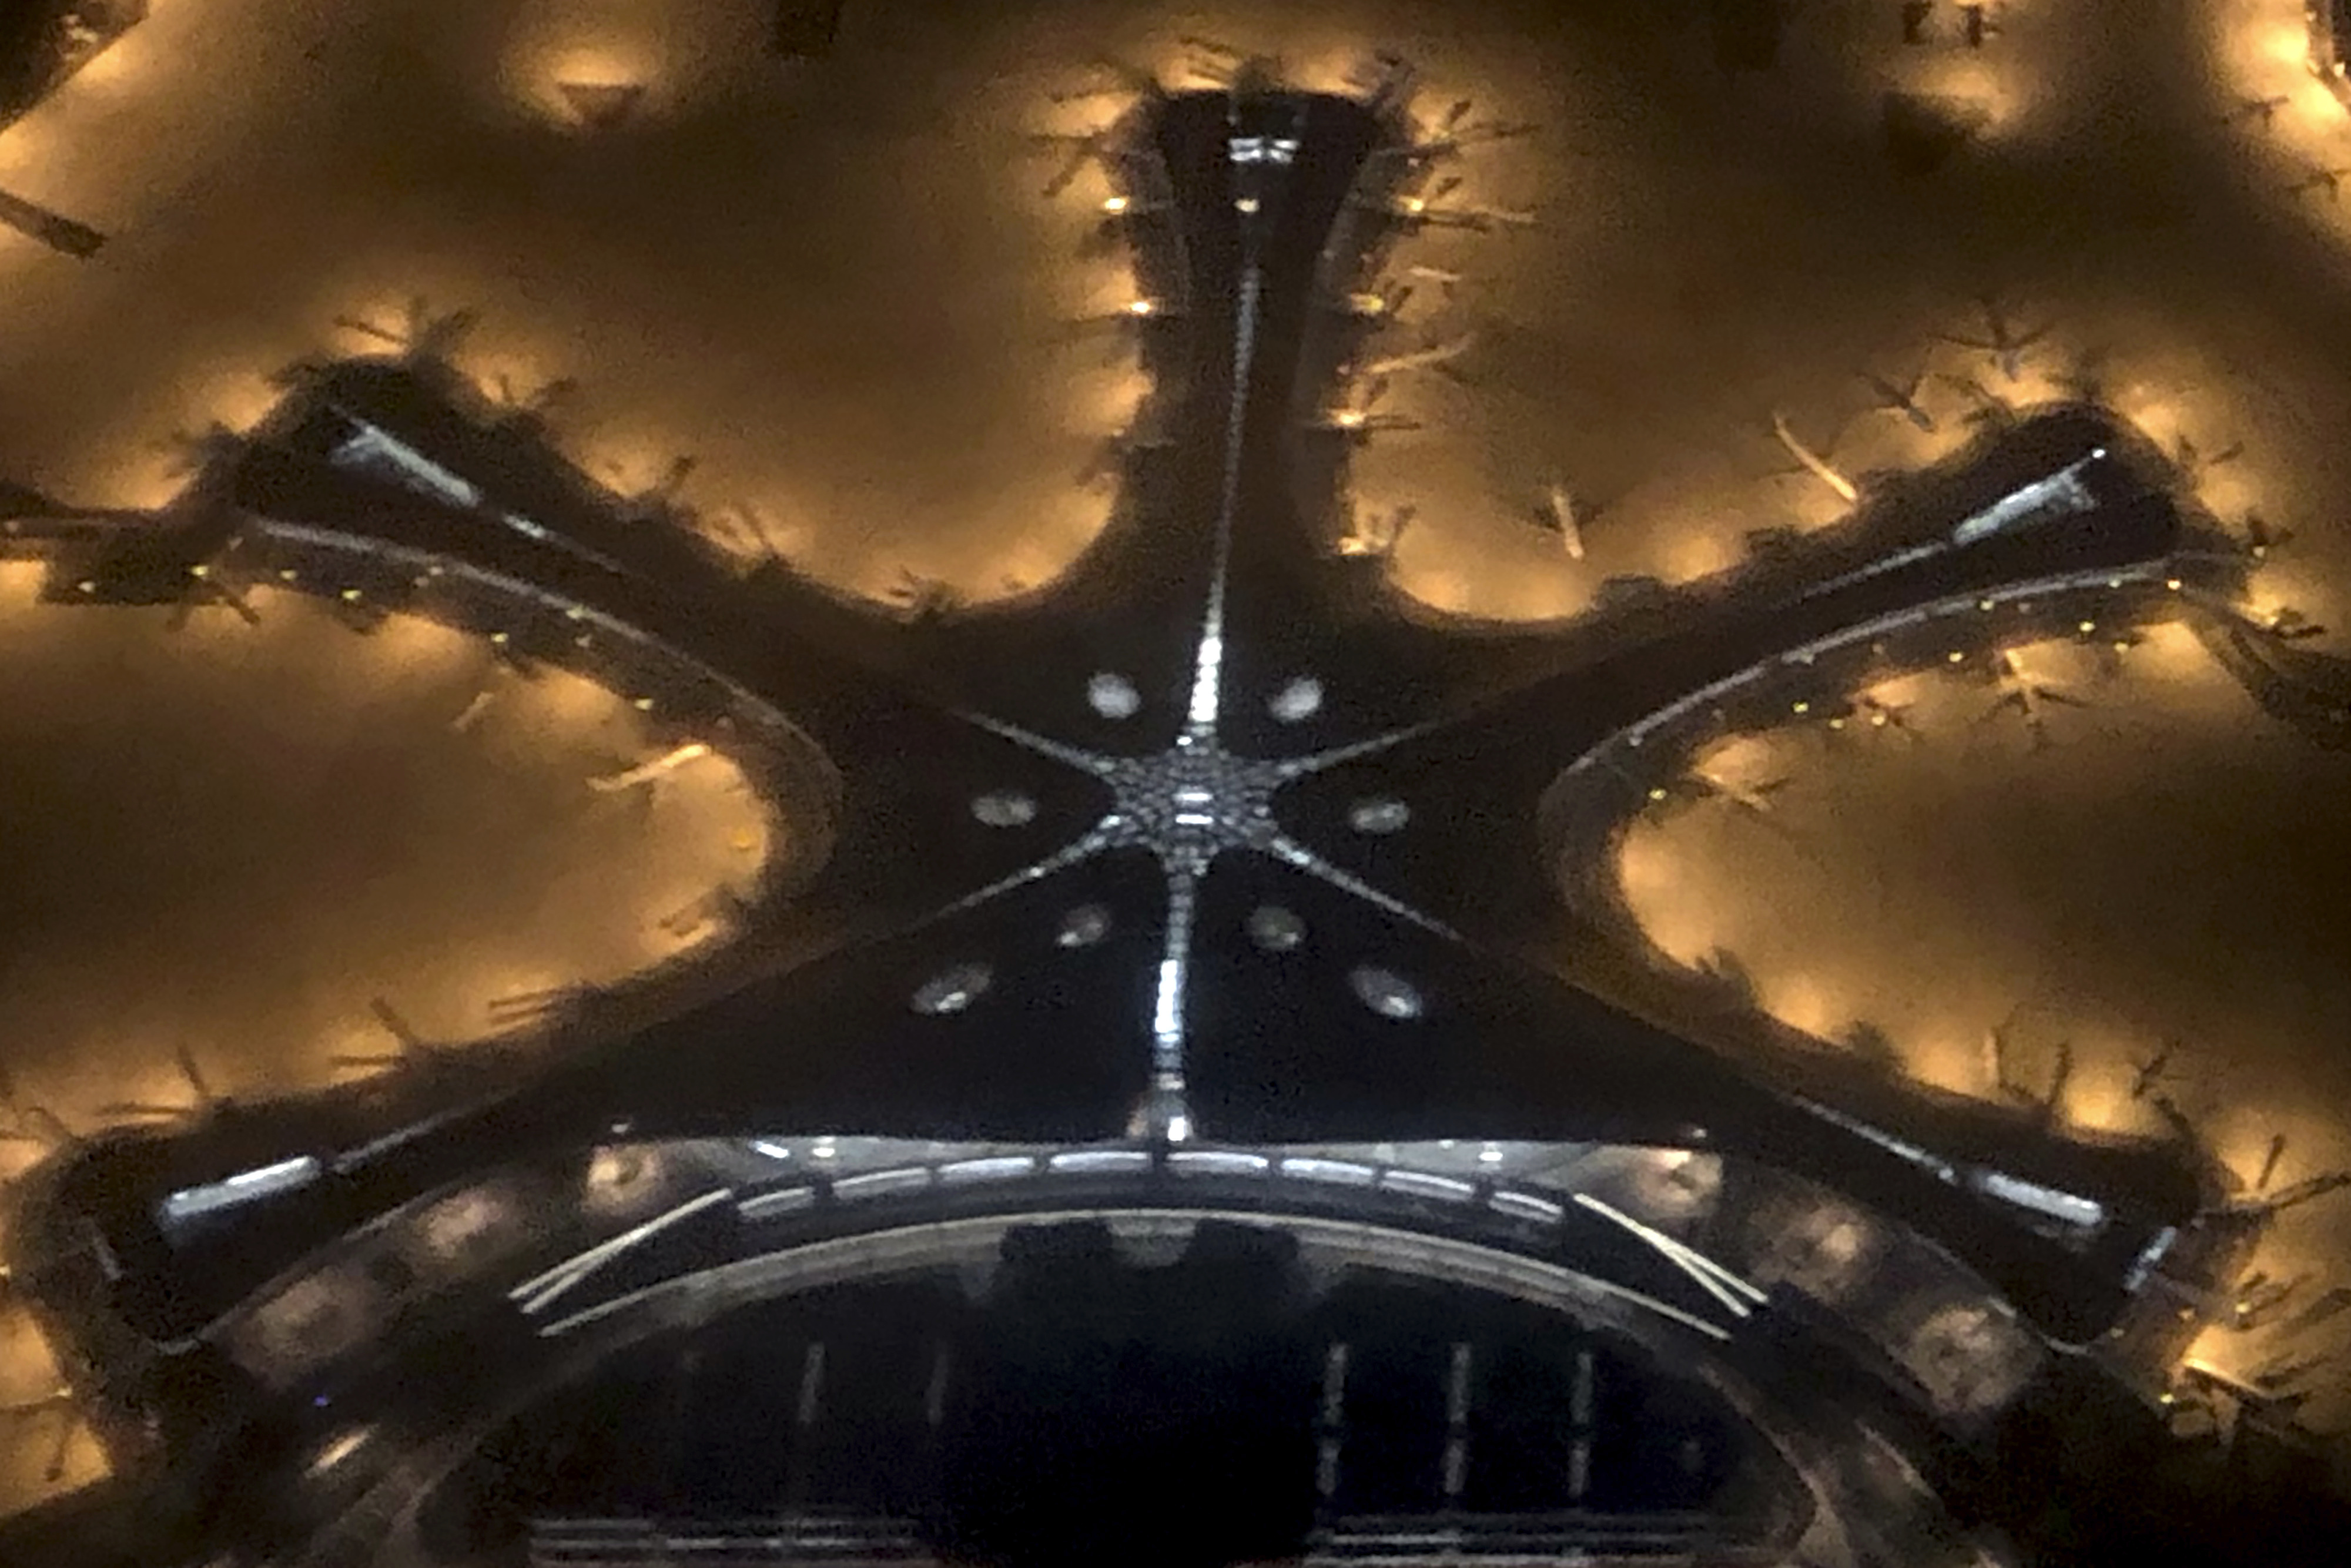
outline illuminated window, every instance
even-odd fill
[[[1092,675],[1087,685],[1087,697],[1090,706],[1095,713],[1105,718],[1123,719],[1132,716],[1141,708],[1141,696],[1134,684],[1124,676],[1114,673],[1102,672]]]
[[[1021,827],[1034,821],[1038,813],[1038,805],[1033,796],[1019,790],[998,790],[982,794],[972,800],[970,810],[974,818],[984,825],[996,828]]]
[[[1388,969],[1372,966],[1361,966],[1351,971],[1348,981],[1357,998],[1374,1012],[1385,1019],[1402,1021],[1420,1017],[1425,1008],[1420,991],[1409,982]]]
[[[1270,953],[1287,952],[1296,948],[1304,941],[1307,927],[1302,918],[1289,909],[1276,905],[1259,905],[1247,917],[1246,927],[1249,938],[1260,950]]]
[[[917,987],[909,1002],[915,1012],[932,1016],[945,1016],[963,1011],[989,988],[993,978],[992,968],[984,963],[969,962],[956,964]]]
[[[1298,723],[1314,716],[1322,707],[1324,695],[1322,682],[1311,675],[1300,675],[1290,680],[1268,700],[1268,708],[1272,716],[1282,723]]]

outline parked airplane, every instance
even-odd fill
[[[21,1099],[12,1074],[0,1062],[0,1111],[5,1112],[11,1125],[0,1132],[0,1141],[29,1143],[55,1149],[78,1145],[81,1140],[47,1106]]]
[[[1540,129],[1534,121],[1479,121],[1459,120],[1441,125],[1436,133],[1416,141],[1410,151],[1418,157],[1435,157],[1453,154],[1472,146],[1520,139]]]
[[[2226,125],[2245,122],[2257,122],[2263,131],[2272,130],[2276,110],[2289,103],[2291,99],[2283,95],[2258,98],[2249,97],[2240,98],[2232,108],[2220,118],[2220,123]]]
[[[2272,1279],[2265,1271],[2256,1271],[2240,1281],[2234,1291],[2228,1318],[2231,1327],[2240,1331],[2256,1330],[2271,1322],[2297,1292],[2306,1286],[2314,1277],[2307,1273],[2283,1280]]]
[[[2351,1186],[2351,1171],[2338,1170],[2323,1173],[2290,1185],[2269,1197],[2264,1207],[2273,1215]]]
[[[2271,551],[2284,545],[2294,537],[2293,529],[2271,526],[2259,513],[2248,511],[2241,526],[2244,553],[2257,563],[2266,561]]]
[[[946,580],[917,572],[910,568],[902,568],[896,581],[882,596],[895,607],[901,619],[914,624],[925,624],[936,622],[961,609],[965,601],[962,592]]]
[[[2291,1338],[2320,1326],[2351,1310],[2351,1287],[2337,1286],[2329,1290],[2296,1312],[2293,1318],[2280,1326],[2282,1336]]]
[[[2122,628],[2115,631],[2089,645],[2102,682],[2121,676],[2125,669],[2124,658],[2127,652],[2144,643],[2146,632],[2137,628]]]
[[[129,1118],[177,1122],[201,1120],[227,1108],[233,1102],[214,1089],[188,1046],[181,1043],[173,1051],[174,1065],[193,1096],[189,1103],[135,1102],[116,1102],[99,1107],[99,1114],[110,1120]]]
[[[2209,455],[2201,452],[2190,437],[2183,434],[2176,436],[2172,444],[2172,456],[2185,481],[2191,488],[2199,485],[2211,470],[2235,462],[2243,455],[2244,446],[2241,441],[2232,442],[2219,451]]]
[[[1986,296],[1978,301],[1986,324],[1986,334],[1980,337],[1955,333],[1937,334],[1942,341],[1984,352],[2005,379],[2012,382],[2021,379],[2026,351],[2043,340],[2052,329],[2047,324],[2021,332],[2012,326],[1997,300]]]
[[[1970,408],[1962,417],[1963,423],[2005,427],[2014,423],[2018,416],[2016,407],[2005,398],[1983,385],[1975,376],[1945,376],[1938,378],[1968,400]]]
[[[1385,356],[1361,366],[1357,373],[1365,377],[1377,378],[1412,370],[1431,369],[1458,381],[1460,372],[1452,368],[1453,361],[1475,345],[1478,336],[1473,332],[1465,332],[1452,340],[1432,342],[1417,348]]]
[[[1907,385],[1897,384],[1873,372],[1862,371],[1859,376],[1873,391],[1877,400],[1875,406],[1881,411],[1899,413],[1923,433],[1932,433],[1936,427],[1935,419],[1917,402],[1917,395],[1925,382],[1924,371],[1913,377]]]
[[[1909,706],[1891,704],[1865,694],[1855,698],[1853,706],[1871,727],[1894,729],[1914,744],[1924,741],[1924,736],[1908,717]]]
[[[419,361],[444,360],[479,319],[479,312],[468,308],[435,312],[424,295],[411,296],[398,317],[389,325],[362,317],[338,315],[332,319],[336,326],[390,346],[402,359]]]
[[[1218,87],[1235,88],[1240,85],[1241,78],[1253,71],[1270,83],[1281,76],[1277,62],[1253,59],[1231,46],[1196,35],[1184,35],[1176,39],[1178,45],[1188,52],[1182,65],[1187,74]]]
[[[369,1010],[392,1039],[394,1048],[391,1051],[341,1053],[329,1056],[329,1063],[337,1067],[373,1071],[387,1070],[404,1071],[432,1064],[441,1048],[424,1040],[383,997],[371,998]]]
[[[705,742],[694,741],[682,744],[652,759],[616,772],[592,777],[587,781],[590,789],[602,793],[619,792],[642,784],[654,783],[689,763],[714,755],[713,748]]]
[[[1601,508],[1592,504],[1579,501],[1563,482],[1553,478],[1546,482],[1541,502],[1532,511],[1537,526],[1558,536],[1570,559],[1581,561],[1585,558],[1584,526],[1598,517]]]
[[[1060,196],[1074,183],[1089,162],[1103,160],[1109,149],[1110,127],[1085,132],[1042,132],[1031,137],[1032,142],[1041,148],[1068,148],[1067,158],[1040,189],[1039,194],[1048,201]]]
[[[2074,1070],[2074,1056],[2069,1040],[2059,1040],[2054,1046],[2051,1081],[2045,1091],[2034,1091],[2014,1077],[2010,1048],[2010,1024],[2005,1021],[1986,1030],[1984,1050],[1988,1072],[1998,1092],[2011,1101],[2032,1108],[2040,1120],[2053,1119],[2062,1111],[2064,1095]]]
[[[2012,710],[2021,717],[2030,736],[2032,750],[2043,750],[2052,743],[2046,728],[2045,709],[2050,705],[2086,708],[2090,704],[2066,694],[2062,688],[2033,676],[2012,652],[2002,650],[1996,653],[1991,665],[1992,678],[2001,694],[1979,722]]]
[[[1402,504],[1384,511],[1356,511],[1349,529],[1335,541],[1335,552],[1343,558],[1384,559],[1392,555],[1401,538],[1417,516],[1417,507],[1410,504]]]
[[[1772,798],[1792,781],[1784,776],[1749,782],[1727,779],[1703,768],[1694,768],[1683,774],[1670,784],[1653,788],[1649,792],[1652,802],[1718,800],[1746,816],[1777,824],[1773,820]]]
[[[1771,425],[1774,435],[1801,467],[1797,470],[1816,477],[1842,499],[1849,503],[1858,501],[1858,487],[1818,453],[1800,440],[1789,427],[1784,414],[1775,412],[1771,415]]]
[[[1100,75],[1096,80],[1081,87],[1050,93],[1048,99],[1057,105],[1089,101],[1107,96],[1131,94],[1151,102],[1165,97],[1165,88],[1155,73],[1113,56],[1099,55],[1089,63]]]
[[[2299,194],[2324,189],[2330,201],[2339,202],[2342,180],[2351,173],[2351,168],[2309,166],[2303,177],[2286,187],[2288,193]]]
[[[2144,1100],[2159,1084],[2169,1081],[2169,1066],[2179,1049],[2177,1041],[2167,1040],[2153,1057],[2136,1062],[2130,1094],[2132,1101]]]
[[[2312,621],[2299,609],[2290,606],[2278,608],[2264,621],[2255,621],[2256,629],[2280,642],[2304,641],[2325,636],[2328,629],[2325,625]]]

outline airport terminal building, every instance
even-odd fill
[[[1865,501],[1850,524],[1673,601],[1626,582],[1606,641],[1533,630],[1471,638],[1411,615],[1335,546],[1351,438],[1321,414],[1364,350],[1363,307],[1442,152],[1417,141],[1408,67],[1391,61],[1354,96],[1306,92],[1245,61],[1225,89],[1146,97],[1100,149],[1142,291],[1130,316],[1165,438],[1123,453],[1113,526],[1053,591],[1011,612],[879,615],[770,565],[746,580],[682,531],[624,506],[435,365],[393,355],[314,365],[169,527],[13,500],[0,549],[41,562],[61,604],[158,603],[263,581],[319,595],[360,631],[420,615],[489,642],[517,672],[580,672],[733,758],[803,831],[734,918],[737,939],[610,992],[564,998],[507,1051],[439,1056],[359,1086],[62,1148],[16,1189],[11,1277],[62,1345],[120,1473],[105,1494],[0,1530],[7,1561],[566,1565],[984,1562],[1730,1563],[1952,1567],[1999,1560],[2022,1435],[2075,1420],[2152,1444],[2179,1398],[2228,1400],[2258,1427],[2262,1390],[2182,1386],[2174,1368],[2262,1226],[2189,1139],[2092,1139],[2035,1111],[1934,1096],[1689,982],[1563,957],[1639,947],[1596,867],[1701,744],[1848,692],[1866,671],[1941,667],[2035,628],[2194,615],[2239,572],[2129,428],[2085,405],[2042,410]],[[2273,709],[2338,742],[2346,710],[2304,699],[2320,675],[2275,667]]]

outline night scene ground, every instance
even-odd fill
[[[1840,1565],[2334,1562],[2351,1528],[2351,0],[1331,0],[1179,6],[1143,0],[0,0],[0,1565],[1687,1562]]]

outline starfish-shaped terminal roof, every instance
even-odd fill
[[[1134,503],[1065,584],[1076,613],[935,619],[883,635],[803,589],[745,594],[682,540],[601,519],[509,430],[470,423],[429,373],[361,362],[311,373],[238,463],[161,532],[98,527],[93,556],[57,575],[57,594],[103,601],[247,577],[332,571],[347,601],[471,618],[517,660],[578,662],[682,715],[775,747],[784,795],[829,815],[827,849],[772,917],[776,973],[589,1051],[519,1097],[402,1148],[417,1163],[483,1135],[571,1143],[619,1124],[643,1135],[806,1126],[954,1138],[1209,1137],[1247,1142],[1439,1135],[1705,1143],[1838,1180],[1959,1248],[2053,1332],[2079,1339],[2112,1322],[2125,1265],[2197,1200],[2162,1150],[2063,1146],[1966,1113],[1927,1143],[2090,1198],[2111,1217],[2085,1271],[2026,1215],[1959,1189],[1930,1161],[1563,978],[1542,961],[1595,926],[1558,894],[1562,822],[1622,817],[1702,732],[1837,692],[1874,662],[1927,664],[1984,638],[1989,602],[2061,620],[2168,608],[2189,561],[2176,515],[2130,435],[2087,411],[2033,421],[1941,476],[1886,495],[1840,539],[1658,611],[1611,650],[1538,632],[1482,641],[1365,616],[1367,580],[1330,558],[1299,515],[1300,471],[1327,473],[1333,439],[1297,412],[1321,403],[1322,368],[1355,353],[1343,298],[1382,240],[1380,225],[1342,224],[1363,254],[1321,243],[1342,214],[1395,210],[1421,166],[1395,104],[1293,93],[1272,87],[1174,97],[1135,112],[1109,148],[1125,188],[1176,195],[1127,227],[1157,310],[1143,324],[1170,435],[1129,475]]]
[[[1241,1177],[1316,1160],[1387,1195],[1397,1159],[1297,1150],[1470,1142],[1691,1152],[1836,1195],[1977,1281],[2041,1342],[2080,1349],[2139,1333],[2149,1274],[2197,1247],[2225,1250],[2210,1170],[2188,1141],[2066,1136],[2041,1116],[1913,1092],[1649,969],[1612,869],[1626,824],[1697,789],[1735,793],[1691,768],[1705,746],[1806,713],[1863,715],[1870,683],[1911,671],[1982,668],[2032,727],[2050,695],[2006,651],[2028,638],[2164,622],[2191,626],[2266,711],[2327,746],[2351,736],[2343,663],[2244,612],[2251,554],[2194,502],[2187,465],[2092,395],[2010,406],[1934,464],[1856,483],[1775,420],[1782,444],[1851,514],[1812,536],[1761,534],[1745,562],[1677,588],[1646,572],[1608,578],[1590,615],[1510,623],[1442,616],[1398,591],[1395,554],[1409,512],[1367,532],[1345,499],[1389,381],[1448,365],[1464,340],[1392,349],[1397,246],[1431,226],[1510,227],[1517,214],[1451,200],[1446,170],[1512,128],[1430,110],[1406,61],[1376,54],[1345,84],[1216,49],[1217,82],[1181,89],[1115,67],[1123,107],[1071,141],[1076,171],[1102,175],[1101,239],[1131,254],[1135,292],[1090,326],[1132,350],[1151,388],[1132,431],[1102,461],[1116,494],[1108,523],[1050,583],[984,605],[911,574],[894,616],[762,552],[747,565],[690,530],[674,494],[620,499],[560,455],[538,411],[498,405],[456,371],[422,310],[392,351],[308,359],[286,373],[263,420],[214,450],[165,506],[73,505],[29,483],[0,496],[9,547],[45,564],[44,597],[60,604],[229,604],[266,589],[317,594],[357,630],[422,616],[484,640],[520,679],[561,667],[632,698],[679,746],[730,757],[792,825],[789,849],[737,909],[736,944],[551,1017],[546,1058],[230,1110],[193,1129],[71,1149],[26,1186],[27,1275],[63,1316],[102,1239],[107,1306],[148,1348],[250,1335],[319,1258],[532,1163],[855,1137],[934,1144],[927,1192],[989,1162],[1029,1175]],[[655,1287],[608,1264],[723,1209],[747,1226],[817,1203],[730,1177],[596,1241],[507,1292],[547,1337],[590,1327]],[[1683,1291],[1618,1288],[1688,1332],[1729,1340],[1764,1292],[1641,1217],[1585,1192],[1581,1214]],[[623,83],[558,83],[582,124],[611,131],[640,110]],[[1565,1201],[1425,1172],[1501,1214],[1560,1223]],[[1585,510],[1553,482],[1541,521],[1581,561]],[[1889,411],[1928,429],[1917,392],[1870,375]],[[2009,370],[2025,348],[1995,309],[1982,350]]]

